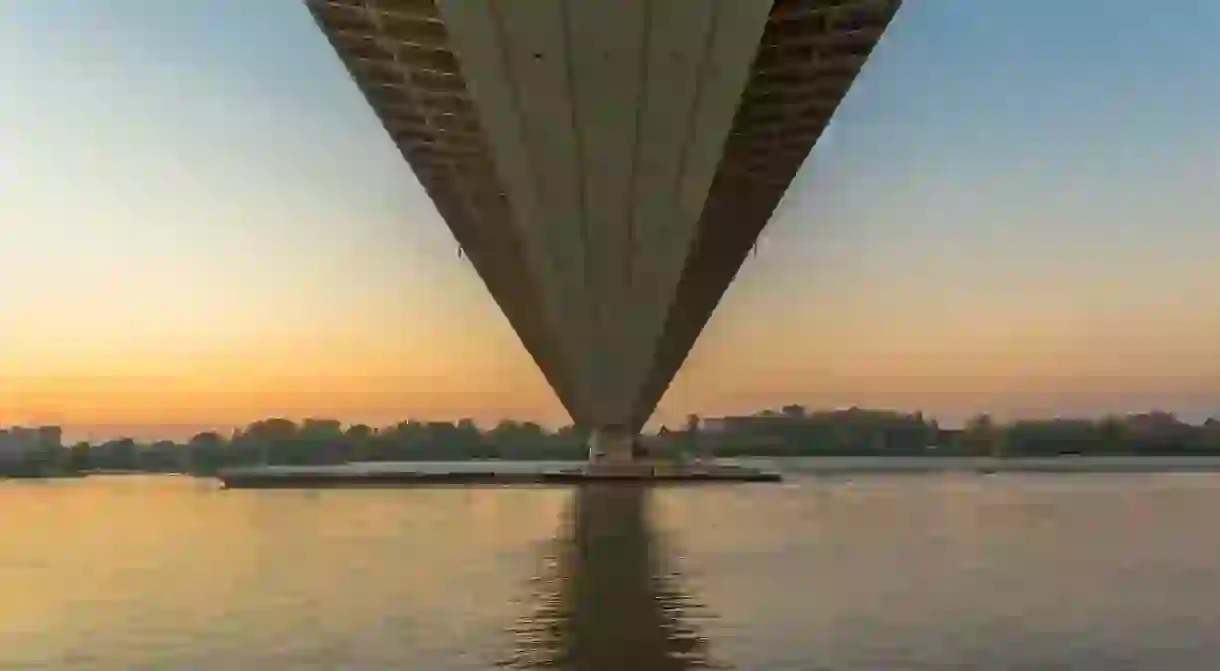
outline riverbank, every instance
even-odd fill
[[[806,457],[775,459],[745,458],[738,460],[742,464],[771,463],[786,473],[824,475],[931,473],[1161,473],[1188,472],[1220,472],[1220,456],[1085,456],[1031,457],[948,457],[921,456],[917,457]]]
[[[1220,472],[1220,456],[1101,456],[1011,457],[1001,458],[985,457],[895,456],[886,457],[858,456],[818,457],[749,457],[716,460],[722,464],[734,464],[792,475],[934,474],[941,473],[1161,473]],[[492,471],[511,480],[528,480],[538,472],[579,467],[584,461],[463,460],[459,461],[416,461],[358,462],[339,466],[317,467],[269,466],[271,470],[334,469],[359,477],[381,477],[397,472],[419,473],[426,477],[451,475],[453,480],[478,480],[477,474]],[[149,471],[86,471],[77,473],[65,472],[48,475],[24,474],[0,474],[0,480],[77,478],[95,475],[116,476],[171,474],[210,478],[216,476],[209,473],[190,474]]]
[[[787,477],[812,476],[833,476],[969,474],[1027,473],[1031,474],[1220,473],[1220,456],[1177,457],[1109,457],[1063,456],[1042,458],[954,457],[860,457],[752,458],[716,460],[712,476],[681,467],[632,476],[593,473],[581,462],[369,462],[327,467],[299,467],[275,466],[228,470],[217,475],[228,487],[327,487],[430,485],[443,484],[474,485],[578,484],[609,479],[663,482],[777,482]]]

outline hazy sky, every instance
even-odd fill
[[[452,237],[298,0],[8,0],[0,4],[0,422],[61,422],[80,435],[183,435],[199,427],[235,425],[272,414],[337,416],[350,421],[386,422],[407,416],[493,420],[508,413],[558,423],[567,419],[470,267],[457,258]],[[690,411],[718,414],[784,402],[922,408],[954,420],[984,408],[1001,415],[1173,409],[1193,417],[1220,412],[1220,39],[1220,3],[1209,0],[1066,2],[1059,0],[908,0],[802,173],[666,399],[658,418],[670,422]]]

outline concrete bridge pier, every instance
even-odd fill
[[[617,425],[610,425],[591,430],[588,440],[589,458],[590,463],[601,463],[624,464],[632,463],[635,459],[635,449],[637,441],[637,435],[625,426]]]

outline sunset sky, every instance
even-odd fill
[[[274,415],[385,423],[407,417],[493,421],[507,414],[558,425],[567,419],[384,131],[299,0],[9,0],[0,3],[0,423],[61,423],[83,438],[177,436]],[[921,409],[955,422],[981,409],[1008,416],[1169,409],[1195,420],[1220,411],[1220,12],[1215,0],[1068,2],[1061,0],[908,0],[794,185],[658,412],[658,421],[679,421],[688,411],[715,415],[789,402],[825,407],[858,405]]]

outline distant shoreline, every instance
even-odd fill
[[[834,476],[879,474],[975,474],[1028,473],[1062,474],[1113,473],[1151,474],[1162,473],[1220,473],[1220,455],[1188,456],[1073,456],[1048,457],[893,456],[740,457],[718,459],[724,463],[739,463],[745,465],[768,465],[788,475]],[[356,462],[340,466],[373,472],[394,469],[426,471],[445,468],[456,464],[467,465],[485,463],[506,465],[515,470],[571,465],[582,460],[453,460],[449,461],[402,461]],[[79,473],[0,475],[0,480],[48,480],[91,476],[114,477],[149,475],[172,475],[211,478],[214,474],[161,471],[87,471]],[[284,468],[327,469],[327,466],[284,466]]]
[[[787,473],[821,475],[879,474],[992,473],[1161,473],[1220,472],[1220,455],[1190,456],[1072,456],[1047,457],[968,457],[946,456],[827,456],[784,458],[779,460],[751,457],[742,458],[741,462],[771,461]]]

